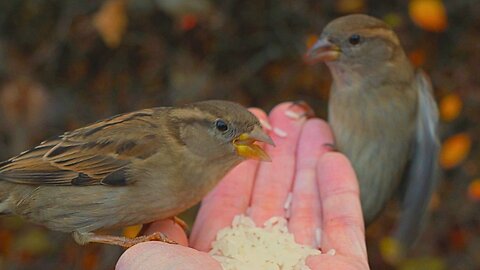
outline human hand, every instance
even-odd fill
[[[169,221],[162,221],[152,224],[146,233],[161,231],[181,245],[174,245],[157,242],[148,242],[136,245],[125,252],[117,262],[117,269],[221,269],[220,264],[207,254],[216,235],[219,230],[230,225],[234,216],[248,212],[257,225],[261,225],[272,216],[280,216],[288,218],[289,229],[298,243],[320,248],[325,252],[334,248],[336,255],[332,256],[323,254],[309,257],[307,263],[311,269],[368,269],[363,220],[359,199],[359,192],[357,180],[348,160],[342,154],[329,152],[325,144],[333,144],[333,139],[330,129],[324,121],[317,119],[293,119],[286,116],[285,111],[290,107],[290,103],[283,103],[274,108],[268,117],[268,121],[277,131],[270,134],[277,145],[276,147],[265,146],[273,162],[245,161],[230,172],[204,200],[192,231],[189,244],[183,229]],[[259,118],[267,121],[267,115],[258,109],[251,109]],[[292,204],[284,208],[290,193]]]

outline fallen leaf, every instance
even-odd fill
[[[416,25],[425,30],[435,32],[440,32],[444,31],[447,27],[447,17],[445,8],[441,0],[411,0],[409,4],[409,14],[412,20]]]
[[[86,250],[86,253],[84,257],[83,258],[82,265],[82,269],[89,270],[94,269],[98,269],[99,259],[99,253],[94,250],[88,249],[90,250]]]
[[[316,42],[317,41],[319,36],[315,34],[311,34],[306,37],[305,42],[307,48],[311,48]]]
[[[458,94],[454,93],[447,95],[441,99],[439,106],[440,116],[442,120],[447,122],[451,121],[455,119],[459,116],[463,106],[463,103],[461,99]]]
[[[403,24],[403,20],[402,16],[397,13],[387,13],[383,18],[384,21],[390,26],[394,28],[401,26]]]
[[[15,240],[13,249],[20,251],[26,255],[33,256],[40,255],[52,250],[54,248],[53,244],[47,236],[46,232],[42,229],[38,229],[34,228],[21,234],[19,234]]]
[[[424,50],[422,49],[417,49],[409,53],[409,58],[414,66],[417,67],[423,66],[426,60],[426,55]]]
[[[464,229],[463,230],[460,226],[456,226],[450,231],[449,236],[450,244],[453,248],[457,250],[464,250],[467,244],[466,233]]]
[[[120,43],[126,31],[128,20],[126,8],[126,4],[124,0],[109,0],[105,1],[100,9],[95,15],[93,19],[93,24],[99,33],[106,45],[111,48],[116,48]]]
[[[468,189],[468,195],[471,200],[476,201],[480,201],[480,179],[475,179],[469,184]]]
[[[357,13],[363,11],[365,6],[365,2],[362,0],[339,0],[334,2],[336,2],[336,10],[341,13]]]
[[[471,139],[469,134],[465,133],[460,133],[447,138],[444,142],[440,154],[440,164],[443,168],[448,169],[453,168],[457,166],[462,162],[463,162],[468,155],[470,151],[471,145]]]
[[[382,256],[383,259],[390,264],[395,265],[397,265],[400,260],[402,259],[404,254],[401,246],[399,242],[395,239],[391,237],[384,237],[380,240],[379,244],[380,252]]]
[[[441,258],[437,257],[421,257],[419,258],[414,258],[405,260],[398,269],[401,270],[442,270],[446,269],[446,267],[445,263]]]
[[[197,16],[196,16],[192,14],[189,14],[181,16],[180,27],[183,31],[188,31],[194,28],[198,23],[198,21]]]

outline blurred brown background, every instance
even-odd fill
[[[277,103],[287,100],[304,100],[313,106],[319,116],[325,118],[330,76],[325,66],[309,67],[302,62],[302,55],[328,21],[348,13],[363,12],[382,18],[395,28],[413,63],[425,69],[432,77],[442,116],[442,166],[445,170],[442,183],[431,204],[432,218],[419,242],[408,259],[391,266],[384,261],[387,255],[395,251],[385,238],[397,213],[395,204],[368,232],[371,269],[480,269],[480,172],[479,168],[480,150],[478,145],[480,110],[480,1],[472,0],[443,1],[437,0],[386,1],[380,0],[303,1],[177,0],[91,0],[87,1],[65,0],[0,1],[0,159],[5,159],[40,142],[44,139],[111,115],[147,107],[170,105],[205,99],[226,99],[269,110]],[[0,269],[112,269],[122,249],[96,245],[81,247],[75,244],[69,235],[49,231],[16,218],[1,217],[0,222]]]

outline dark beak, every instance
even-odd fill
[[[340,55],[341,51],[339,47],[331,42],[326,38],[320,38],[307,52],[304,57],[305,61],[310,64],[314,64],[320,62],[326,62],[333,61],[337,60]]]

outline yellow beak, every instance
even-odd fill
[[[260,127],[256,127],[249,133],[244,133],[240,135],[234,139],[233,144],[239,156],[250,159],[255,159],[265,161],[271,161],[271,159],[264,149],[254,142],[264,142],[274,146],[275,145],[271,137],[266,134]]]

